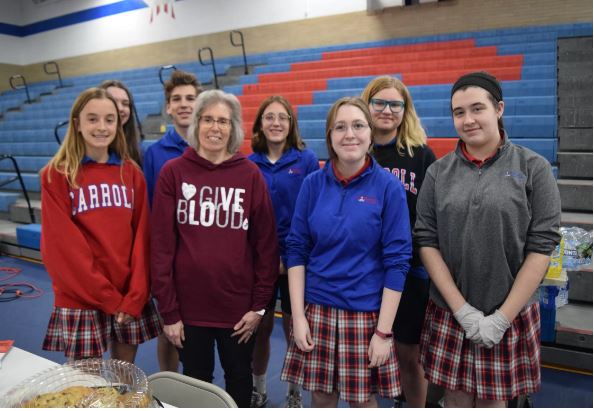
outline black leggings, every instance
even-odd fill
[[[251,338],[247,343],[237,344],[238,337],[231,337],[234,329],[227,329],[207,327],[203,327],[184,325],[184,331],[185,335],[184,348],[179,350],[180,359],[183,364],[183,374],[208,382],[212,383],[215,363],[214,346],[215,340],[224,374],[226,390],[241,408],[249,408],[251,403],[252,383],[252,374],[251,361],[255,338]],[[197,403],[195,407],[201,407]]]

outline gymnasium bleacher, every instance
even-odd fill
[[[409,86],[419,115],[429,137],[429,144],[440,157],[455,146],[456,136],[449,110],[449,96],[450,84],[463,73],[476,70],[487,70],[502,80],[506,102],[505,126],[513,141],[537,151],[551,162],[555,162],[556,144],[556,39],[553,28],[548,27],[539,32],[529,28],[523,36],[517,30],[470,33],[449,36],[433,36],[425,38],[390,40],[332,51],[324,48],[305,53],[297,53],[284,57],[270,57],[268,65],[256,67],[255,74],[241,77],[241,85],[228,87],[226,90],[240,96],[244,112],[244,120],[249,131],[259,103],[266,95],[283,94],[297,107],[300,129],[308,144],[320,158],[327,158],[324,131],[325,116],[332,103],[341,96],[359,95],[369,80],[377,75],[388,74],[396,76]],[[557,35],[576,34],[575,28],[557,27]]]
[[[269,94],[283,94],[296,107],[301,132],[306,142],[322,160],[327,158],[324,136],[325,116],[330,105],[339,97],[359,94],[370,79],[380,74],[389,74],[399,77],[409,86],[419,115],[429,137],[429,144],[440,157],[455,147],[456,135],[449,111],[449,92],[451,83],[462,73],[477,70],[487,70],[502,80],[506,103],[505,124],[512,141],[530,148],[555,164],[557,147],[556,60],[556,38],[591,35],[592,25],[588,23],[562,25],[502,29],[398,39],[275,52],[248,56],[248,63],[254,67],[253,74],[239,76],[236,85],[228,85],[223,89],[238,96],[243,106],[246,138],[241,151],[250,152],[251,125],[258,105]],[[40,190],[37,173],[59,147],[54,137],[54,127],[58,122],[66,120],[73,100],[82,90],[106,79],[120,79],[132,90],[141,122],[150,116],[160,116],[163,108],[163,92],[158,77],[159,67],[111,72],[68,78],[63,81],[68,87],[58,88],[56,81],[29,85],[30,96],[36,101],[27,105],[24,90],[14,90],[0,95],[0,107],[3,119],[0,123],[0,153],[14,155],[21,169],[26,188],[34,193]],[[196,73],[202,84],[209,85],[214,80],[211,68],[192,62],[172,62],[178,68]],[[223,77],[230,67],[241,65],[241,56],[216,60],[216,74]],[[0,212],[8,212],[10,205],[17,197],[14,193],[1,193],[0,198]],[[9,162],[0,162],[0,182],[15,175]],[[3,190],[19,190],[18,180],[3,186]]]

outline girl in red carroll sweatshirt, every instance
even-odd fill
[[[44,263],[51,278],[55,296],[55,301],[43,346],[45,350],[62,351],[71,359],[100,357],[111,344],[113,358],[133,362],[138,344],[157,336],[161,329],[155,307],[149,301],[148,252],[149,243],[147,202],[145,180],[137,164],[130,159],[115,100],[104,89],[92,88],[80,93],[72,108],[66,137],[58,152],[41,172],[42,198],[42,225],[41,250]]]

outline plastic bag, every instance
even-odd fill
[[[561,275],[563,267],[564,247],[565,244],[564,237],[562,237],[560,243],[556,247],[550,258],[550,263],[546,274],[544,279],[558,279]]]
[[[561,227],[560,231],[563,236],[564,243],[563,268],[574,270],[592,267],[592,231],[588,231],[578,227]]]

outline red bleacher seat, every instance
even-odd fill
[[[441,158],[448,153],[454,150],[458,141],[458,138],[428,138],[428,145],[433,151],[437,158]]]
[[[493,56],[497,56],[497,47],[492,46],[486,47],[473,47],[450,50],[434,50],[421,52],[389,53],[367,56],[360,56],[345,58],[296,63],[291,64],[291,71],[310,70],[343,67],[347,67],[350,65],[361,65],[384,64],[396,62],[410,62],[440,60],[448,59],[473,58]]]
[[[322,59],[345,58],[352,57],[356,57],[368,55],[379,55],[392,52],[412,52],[419,51],[438,50],[442,49],[449,50],[460,48],[472,47],[475,46],[475,39],[466,39],[464,40],[447,41],[437,42],[430,42],[414,44],[393,46],[358,49],[340,51],[326,52],[322,53]]]

